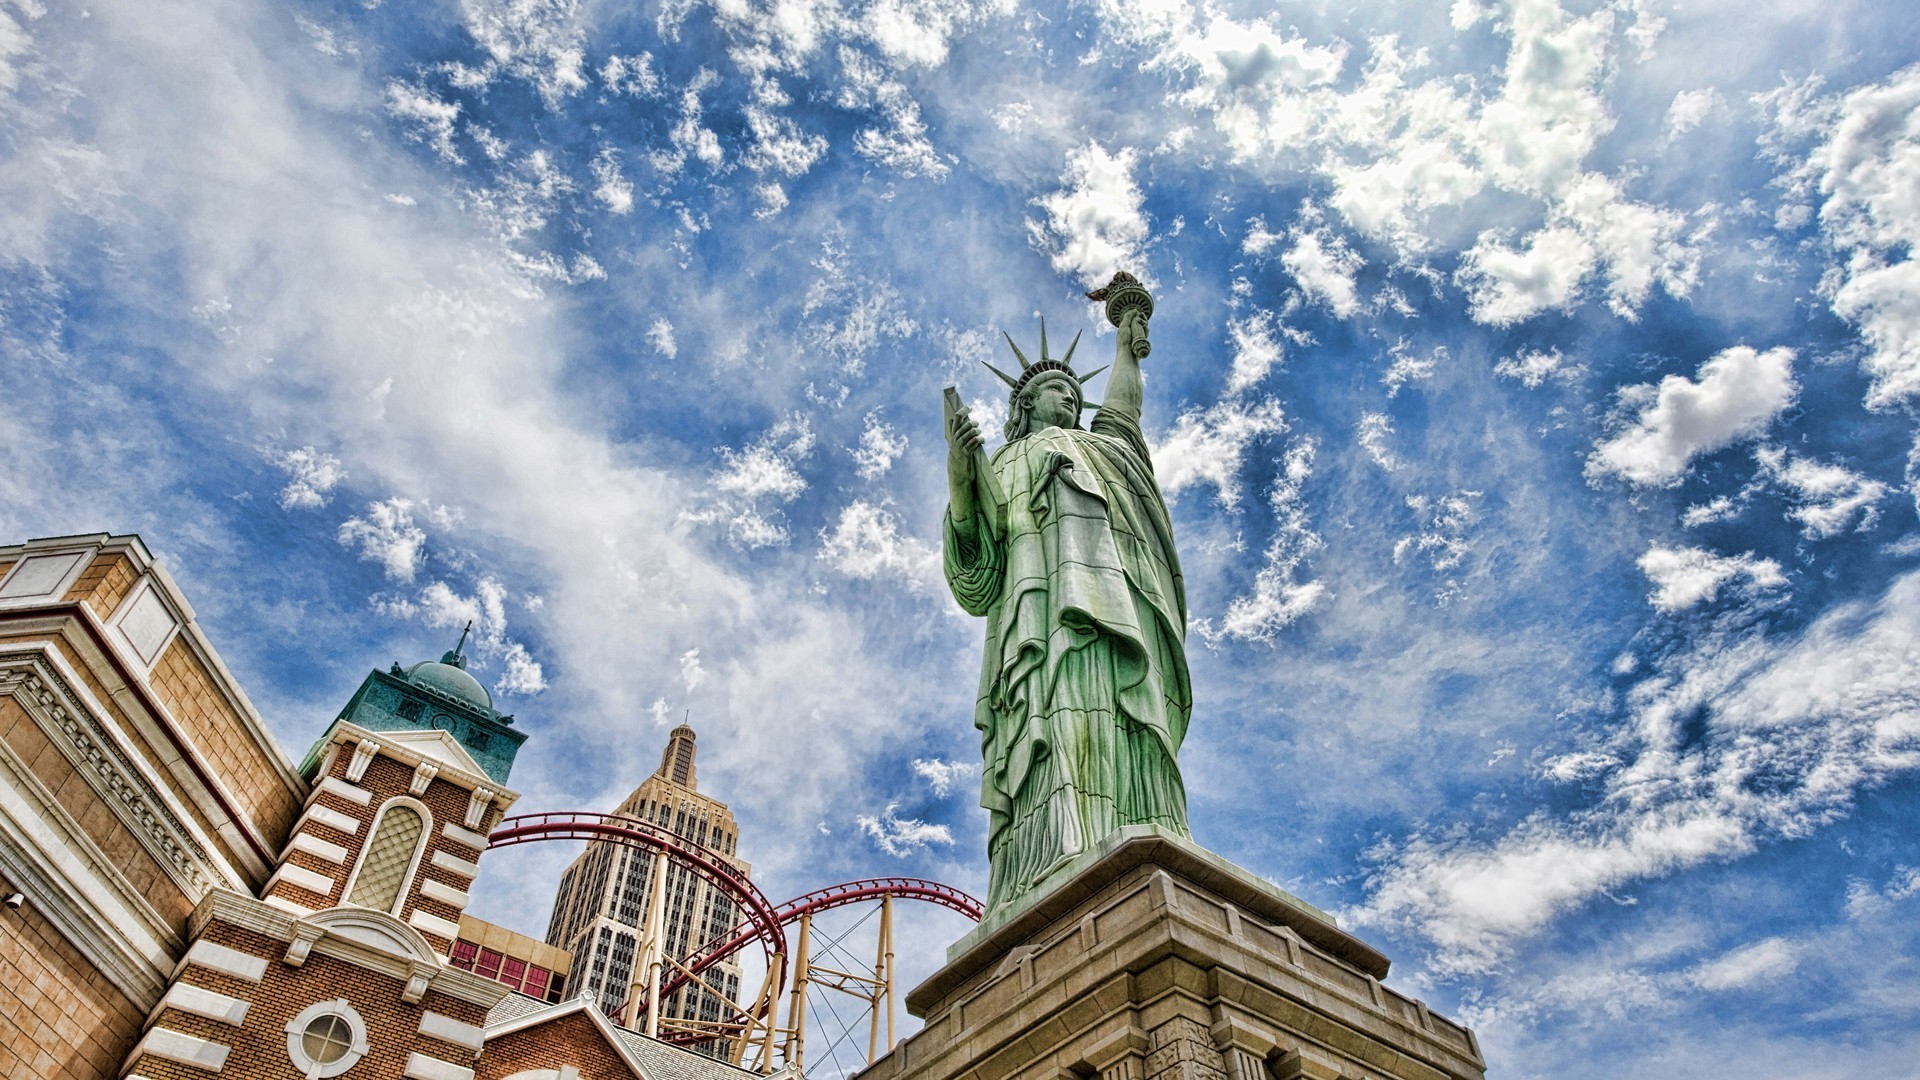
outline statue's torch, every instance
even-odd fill
[[[1128,313],[1137,310],[1141,316],[1141,331],[1132,344],[1135,360],[1146,358],[1150,354],[1151,346],[1146,334],[1147,326],[1154,309],[1154,302],[1147,290],[1136,277],[1124,271],[1118,271],[1105,287],[1085,294],[1089,299],[1098,302],[1104,301],[1106,318],[1114,327],[1119,327]]]

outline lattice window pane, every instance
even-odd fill
[[[382,817],[378,831],[369,844],[348,903],[391,912],[403,888],[424,823],[421,815],[411,807],[394,806]]]

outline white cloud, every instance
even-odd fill
[[[1464,490],[1450,495],[1435,497],[1415,495],[1406,497],[1406,504],[1421,522],[1421,531],[1397,540],[1393,549],[1393,561],[1399,565],[1415,554],[1425,556],[1435,573],[1446,573],[1458,568],[1471,549],[1468,533],[1479,518],[1476,503],[1483,493],[1475,490]]]
[[[392,80],[386,86],[386,106],[388,114],[409,125],[408,136],[431,147],[442,160],[452,164],[460,164],[463,160],[454,143],[454,126],[460,111],[459,103],[442,100],[423,87]]]
[[[1250,315],[1230,317],[1228,329],[1233,352],[1233,359],[1228,381],[1228,394],[1238,394],[1255,386],[1284,361],[1284,351],[1280,336],[1287,332],[1271,311],[1256,308]]]
[[[1034,200],[1034,204],[1046,212],[1045,222],[1028,220],[1028,230],[1035,246],[1048,255],[1055,270],[1073,275],[1089,286],[1104,284],[1117,270],[1127,270],[1145,279],[1145,248],[1150,233],[1144,213],[1144,198],[1131,173],[1139,155],[1130,147],[1111,154],[1097,142],[1068,150],[1061,190]]]
[[[868,580],[886,576],[899,577],[918,589],[940,579],[940,554],[930,545],[914,537],[901,534],[897,518],[883,506],[857,500],[843,508],[831,531],[822,530],[819,558],[840,572],[857,579]]]
[[[1621,391],[1622,404],[1646,403],[1636,418],[1619,433],[1597,445],[1585,468],[1590,480],[1614,474],[1640,486],[1671,485],[1680,481],[1693,457],[1758,434],[1793,403],[1799,390],[1792,371],[1794,351],[1780,346],[1763,352],[1739,345],[1716,354],[1699,369],[1697,382],[1676,374],[1665,377],[1657,386],[1641,385]]]
[[[904,298],[890,282],[872,280],[849,271],[852,261],[844,247],[832,237],[822,243],[822,253],[812,264],[821,273],[808,288],[802,309],[811,342],[837,359],[843,375],[860,376],[873,353],[888,339],[904,339],[919,331],[919,324],[908,314]]]
[[[1779,588],[1788,583],[1777,561],[1755,557],[1751,552],[1735,556],[1721,556],[1702,548],[1668,548],[1655,543],[1636,563],[1656,587],[1648,600],[1658,611],[1671,612],[1714,600],[1723,585],[1736,578],[1745,578],[1751,589]]]
[[[1709,87],[1702,89],[1682,91],[1676,94],[1668,109],[1666,117],[1666,136],[1669,141],[1675,140],[1698,127],[1713,113],[1724,108],[1723,99],[1716,89]]]
[[[881,419],[879,410],[868,412],[858,445],[847,450],[856,462],[858,475],[864,480],[874,480],[886,474],[895,462],[907,449],[909,439]]]
[[[1780,131],[1767,142],[1792,137],[1823,139],[1809,156],[1792,149],[1775,149],[1776,159],[1792,163],[1787,178],[1802,190],[1815,186],[1827,197],[1820,209],[1821,228],[1841,261],[1823,286],[1837,314],[1857,324],[1870,349],[1863,363],[1872,381],[1866,398],[1870,407],[1885,408],[1920,392],[1920,244],[1920,203],[1911,195],[1920,177],[1920,126],[1913,121],[1920,112],[1920,66],[1913,66],[1835,99],[1809,100],[1813,84],[1790,85],[1758,100],[1774,109]]]
[[[419,619],[430,627],[445,630],[473,628],[473,635],[468,641],[468,652],[490,666],[497,662],[504,669],[493,684],[495,692],[505,694],[534,695],[548,689],[542,668],[524,645],[509,636],[506,616],[508,591],[498,578],[484,573],[477,581],[472,595],[461,594],[445,581],[432,581],[413,598],[375,598],[376,608],[391,617]]]
[[[1788,518],[1799,523],[1806,539],[1825,539],[1848,530],[1865,531],[1873,527],[1879,517],[1878,503],[1887,494],[1889,486],[1836,464],[1825,464],[1803,457],[1795,457],[1780,447],[1762,447],[1755,452],[1766,478],[1790,492],[1798,504],[1788,511]]]
[[[1394,397],[1405,384],[1415,381],[1423,381],[1432,377],[1440,365],[1448,359],[1448,349],[1444,346],[1436,346],[1426,356],[1415,356],[1406,339],[1399,339],[1388,351],[1392,361],[1381,380],[1387,388],[1389,398]]]
[[[1284,432],[1287,428],[1279,401],[1268,398],[1251,403],[1231,398],[1204,409],[1194,408],[1178,417],[1172,429],[1152,450],[1153,463],[1164,494],[1171,496],[1195,484],[1211,484],[1221,505],[1230,509],[1238,505],[1241,494],[1238,481],[1247,449],[1257,440]]]
[[[592,161],[590,168],[596,182],[594,197],[612,213],[624,215],[632,212],[634,187],[622,174],[617,150],[610,146],[603,146]]]
[[[808,489],[808,482],[800,473],[797,464],[811,453],[816,439],[806,416],[796,413],[779,422],[753,442],[741,449],[723,448],[717,449],[726,466],[714,473],[704,505],[681,513],[682,520],[697,524],[725,524],[730,544],[746,550],[784,546],[791,540],[781,511],[765,503],[790,503]]]
[[[1538,811],[1490,842],[1420,835],[1376,847],[1367,903],[1352,913],[1357,923],[1416,927],[1437,945],[1436,971],[1485,971],[1502,962],[1516,941],[1535,934],[1562,914],[1598,896],[1696,865],[1748,855],[1764,841],[1805,836],[1847,814],[1859,791],[1920,770],[1920,714],[1914,709],[1911,673],[1920,661],[1920,573],[1900,578],[1876,601],[1837,605],[1798,634],[1771,638],[1751,629],[1712,634],[1664,661],[1628,692],[1628,714],[1606,750],[1623,763],[1605,772],[1604,789],[1592,805],[1563,816]]]
[[[585,31],[581,21],[578,0],[462,0],[467,30],[488,59],[481,69],[457,73],[455,77],[482,87],[501,72],[531,83],[550,109],[558,109],[565,98],[585,89],[583,41]]]
[[[768,496],[789,502],[807,489],[807,482],[798,472],[796,464],[810,454],[815,442],[810,423],[804,416],[796,413],[772,427],[758,439],[741,450],[722,448],[718,451],[726,462],[726,468],[714,476],[714,485],[717,490],[751,499]]]
[[[1208,620],[1195,620],[1195,630],[1211,644],[1230,638],[1252,641],[1270,641],[1274,635],[1316,609],[1328,594],[1322,581],[1298,581],[1302,563],[1325,544],[1312,527],[1304,494],[1304,485],[1310,477],[1318,443],[1308,436],[1294,441],[1281,459],[1279,473],[1269,497],[1276,519],[1274,535],[1265,551],[1252,591],[1229,602],[1216,630]]]
[[[953,838],[947,826],[914,819],[902,819],[897,816],[897,804],[889,804],[879,816],[858,816],[855,823],[863,834],[872,838],[883,852],[894,857],[904,857],[934,844],[951,846]]]
[[[926,780],[936,797],[945,798],[951,794],[957,781],[972,777],[978,773],[980,767],[977,763],[944,761],[937,759],[914,759],[911,766],[915,775]]]
[[[654,59],[650,53],[643,52],[630,56],[610,55],[599,72],[602,81],[609,91],[627,96],[654,97],[660,92],[661,80],[654,68]]]
[[[680,675],[686,692],[690,694],[699,689],[709,678],[709,674],[704,668],[701,662],[699,649],[695,648],[682,653],[679,658]]]
[[[1400,461],[1392,452],[1391,439],[1395,432],[1391,417],[1385,413],[1367,412],[1362,415],[1356,426],[1356,440],[1371,460],[1382,469],[1392,471],[1400,468]]]
[[[1361,310],[1356,275],[1365,262],[1343,239],[1324,227],[1308,228],[1308,224],[1319,221],[1318,208],[1311,208],[1306,221],[1288,232],[1293,242],[1280,259],[1310,302],[1324,305],[1338,318],[1348,318]]]
[[[845,46],[840,51],[841,64],[848,77],[838,102],[845,108],[877,108],[885,121],[885,127],[864,127],[855,134],[853,144],[856,154],[897,171],[906,177],[926,176],[937,180],[946,177],[949,168],[930,143],[919,106],[902,82],[888,77],[878,63]]]
[[[1744,498],[1738,499],[1724,495],[1714,497],[1703,503],[1690,506],[1683,514],[1681,520],[1683,527],[1694,528],[1731,519],[1744,510],[1746,504]]]
[[[387,577],[395,581],[411,581],[422,558],[427,534],[415,524],[413,513],[414,503],[408,499],[395,497],[369,504],[364,517],[353,517],[342,523],[337,531],[337,541],[344,546],[358,546],[361,558],[381,564]]]
[[[1780,937],[1772,937],[1738,948],[1710,961],[1696,966],[1686,974],[1691,982],[1703,990],[1716,991],[1745,988],[1790,974],[1798,965],[1798,950],[1790,943]]]
[[[273,462],[288,473],[290,479],[279,494],[279,505],[284,509],[319,509],[327,504],[332,490],[347,476],[340,460],[311,446],[306,446],[273,456]]]
[[[645,336],[657,354],[669,359],[674,359],[679,355],[674,325],[664,317],[656,317],[649,326]]]
[[[1556,347],[1545,351],[1524,350],[1511,357],[1503,358],[1496,362],[1494,369],[1495,375],[1517,380],[1530,389],[1537,389],[1550,378],[1571,381],[1585,372],[1582,365],[1568,363]]]

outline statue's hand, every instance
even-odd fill
[[[951,485],[958,489],[964,486],[970,487],[974,476],[975,462],[974,454],[983,446],[984,438],[977,424],[966,410],[955,412],[948,425],[947,438],[949,445],[949,474]]]
[[[1137,359],[1145,356],[1145,351],[1138,346],[1147,340],[1148,331],[1146,317],[1138,308],[1131,308],[1123,314],[1117,328],[1116,352],[1130,359]]]

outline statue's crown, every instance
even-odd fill
[[[1081,337],[1078,332],[1063,357],[1056,359],[1049,355],[1044,317],[1040,325],[1040,360],[1030,361],[1008,334],[1003,334],[1023,370],[1017,378],[984,363],[987,368],[1011,388],[1011,398],[1016,399],[1027,386],[1041,376],[1056,372],[1064,374],[1083,386],[1087,380],[1105,370],[1105,366],[1083,373],[1074,372],[1069,363]]]

